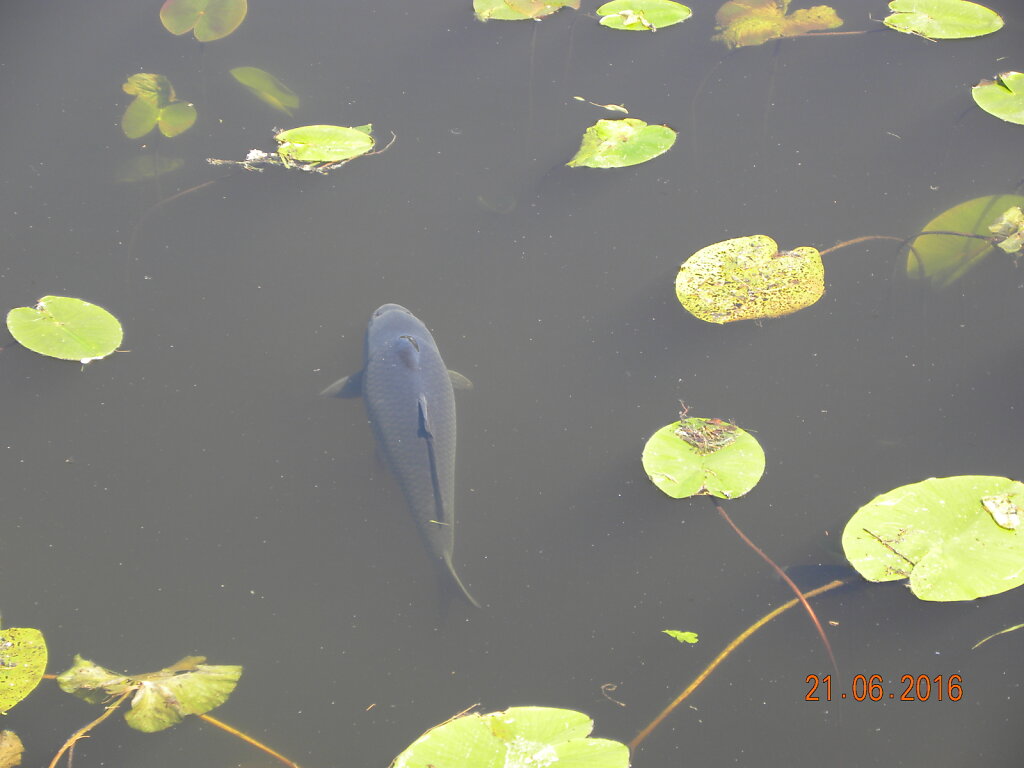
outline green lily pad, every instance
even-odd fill
[[[92,703],[99,703],[112,696],[118,696],[129,690],[135,692],[125,719],[131,727],[144,732],[156,732],[176,724],[191,714],[204,714],[225,702],[233,691],[242,672],[242,666],[212,665],[203,664],[204,657],[187,657],[174,665],[156,672],[128,677],[114,673],[76,655],[74,665],[56,678],[62,690]]]
[[[47,649],[44,637],[39,630],[32,628],[9,628],[0,631],[0,714],[4,714],[31,693],[37,686],[45,673],[47,662]]]
[[[708,495],[728,499],[740,497],[750,491],[762,477],[765,466],[765,455],[758,441],[747,432],[733,424],[717,419],[706,419],[690,417],[660,428],[647,442],[642,453],[642,464],[651,481],[671,498],[685,498],[696,495]]]
[[[714,323],[722,323],[787,315],[814,304],[824,293],[824,268],[818,251],[810,247],[799,247],[783,253],[772,238],[762,235],[727,240],[705,247],[694,254],[682,264],[676,279],[676,294],[681,304],[697,318]]]
[[[165,0],[160,10],[160,19],[167,30],[175,35],[180,35],[194,29],[195,38],[201,42],[209,42],[228,36],[238,28],[247,14],[247,0]]]
[[[914,34],[930,39],[952,39],[976,37],[989,34],[1001,28],[1004,22],[997,13],[981,5],[965,0],[893,0],[888,5],[893,14],[883,19],[883,23],[894,30],[908,34]]]
[[[997,75],[995,80],[983,80],[977,85],[972,88],[972,97],[981,109],[1001,119],[1012,123],[1024,125],[1024,73],[1010,71]]]
[[[243,66],[231,69],[230,73],[237,81],[248,89],[259,99],[273,108],[290,115],[301,104],[298,95],[271,74],[257,67]]]
[[[698,642],[699,638],[697,633],[688,631],[670,630],[662,630],[662,632],[672,637],[681,643],[694,644]]]
[[[373,148],[372,126],[346,127],[327,125],[310,125],[279,132],[274,138],[279,144],[277,152],[286,165],[291,162],[306,163],[332,163],[348,160],[367,153]]]
[[[194,124],[197,114],[192,104],[178,100],[169,79],[162,75],[149,73],[137,73],[130,76],[122,86],[123,92],[135,96],[134,100],[128,105],[122,118],[122,130],[128,138],[139,138],[149,133],[157,125],[165,136],[172,137],[184,132]]]
[[[843,24],[842,20],[831,7],[822,5],[795,11],[787,16],[790,0],[731,0],[722,5],[716,14],[716,29],[720,31],[713,39],[721,41],[731,48],[760,45],[772,39],[797,36],[812,32],[838,28]]]
[[[40,298],[35,308],[23,307],[12,309],[7,316],[7,327],[14,338],[22,345],[40,354],[66,360],[76,360],[86,363],[108,356],[120,346],[123,336],[123,330],[119,321],[105,309],[77,298],[49,296]]]
[[[391,768],[440,768],[444,766],[471,766],[475,768],[550,768],[555,765],[564,768],[629,768],[629,749],[623,744],[612,740],[588,738],[594,723],[587,715],[572,710],[541,707],[513,707],[505,711],[481,715],[476,713],[457,717],[426,732],[393,761]]]
[[[683,22],[692,16],[692,10],[687,6],[668,0],[614,0],[599,7],[596,12],[601,16],[600,24],[613,29],[643,31],[652,31]]]
[[[473,5],[475,14],[478,20],[485,22],[492,19],[499,20],[522,20],[537,19],[550,15],[564,7],[579,9],[579,0],[474,0]]]
[[[906,270],[909,278],[928,281],[934,289],[944,289],[958,280],[997,249],[986,241],[949,235],[917,235],[908,248]],[[992,235],[991,227],[1008,208],[1024,205],[1024,196],[1006,194],[980,197],[959,204],[945,211],[927,223],[921,231],[959,232],[988,236]]]
[[[667,152],[675,142],[677,133],[666,125],[649,125],[643,121],[633,118],[618,119],[602,119],[586,130],[579,150],[567,165],[571,167],[613,168],[630,166],[645,162]]]
[[[944,478],[934,478],[895,489],[877,497],[856,512],[847,523],[842,537],[843,549],[849,561],[867,580],[879,582],[906,579],[915,595],[921,599],[935,601],[970,600],[1007,591],[1024,583],[1024,531],[1000,524],[986,500],[1005,498],[1018,506],[1024,506],[1024,484],[1004,477],[982,476],[959,476]]]

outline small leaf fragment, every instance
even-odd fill
[[[669,630],[662,630],[662,632],[677,640],[682,643],[693,644],[697,643],[699,638],[697,633],[689,631]]]

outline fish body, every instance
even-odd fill
[[[480,607],[456,573],[452,560],[454,545],[454,478],[456,455],[456,415],[454,388],[472,386],[464,376],[447,370],[433,337],[425,325],[408,310],[396,304],[386,304],[377,309],[369,321],[365,339],[363,371],[337,382],[322,393],[342,397],[362,396],[380,452],[399,485],[425,544],[441,575],[442,580],[476,607]]]

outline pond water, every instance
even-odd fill
[[[812,308],[783,319],[716,327],[688,316],[673,295],[678,264],[700,247],[731,237],[768,233],[784,247],[829,245],[866,234],[910,235],[951,205],[1018,185],[1021,129],[979,111],[969,87],[1004,70],[1019,69],[1024,17],[1016,0],[989,0],[1008,25],[991,37],[939,44],[882,29],[886,3],[840,0],[832,5],[861,36],[795,40],[731,52],[711,39],[716,2],[693,1],[694,19],[651,35],[600,28],[590,2],[537,23],[476,22],[467,0],[418,3],[256,2],[235,34],[205,45],[166,33],[151,2],[9,4],[0,36],[3,112],[0,289],[4,311],[49,294],[79,296],[114,311],[127,329],[122,353],[85,367],[38,357],[8,339],[0,356],[3,622],[45,632],[53,674],[67,668],[76,652],[114,670],[151,671],[192,653],[246,668],[237,691],[216,713],[305,766],[384,765],[425,729],[478,702],[487,711],[528,704],[578,708],[595,718],[597,735],[628,741],[735,635],[792,595],[702,500],[671,501],[648,481],[638,459],[647,436],[676,417],[681,398],[699,415],[729,418],[755,433],[767,452],[767,472],[755,491],[727,507],[747,534],[784,566],[837,562],[843,523],[876,494],[935,475],[1021,475],[1024,273],[994,257],[940,295],[906,282],[894,243],[872,242],[826,255],[827,295]],[[750,640],[633,755],[641,765],[1019,765],[1019,635],[970,646],[1024,616],[1020,591],[969,603],[921,603],[900,583],[864,586],[815,601],[840,663],[835,695],[857,675],[880,675],[897,694],[902,675],[963,676],[961,702],[806,702],[807,676],[832,670],[807,616],[793,610]],[[400,493],[378,459],[360,402],[317,398],[318,390],[361,365],[363,331],[372,310],[389,301],[407,306],[431,327],[448,364],[476,383],[459,397],[457,567],[484,610],[457,605],[441,620],[433,575]],[[130,730],[118,715],[76,748],[75,765],[276,764],[197,720],[151,736]],[[241,159],[250,148],[272,149],[274,129],[317,123],[372,125],[393,148],[323,176],[271,169],[261,174],[210,166],[205,157]],[[575,96],[679,129],[670,153],[633,169],[566,169],[586,127],[610,114]],[[120,131],[124,78],[136,72],[163,73],[198,111],[197,125],[179,138],[128,140]],[[4,720],[27,744],[26,764],[45,764],[70,733],[99,713],[46,682]],[[268,69],[302,98],[292,118],[256,100],[227,74],[238,65]],[[118,183],[119,164],[151,152],[184,160],[181,169],[154,181]],[[701,642],[683,647],[660,630],[696,630]]]

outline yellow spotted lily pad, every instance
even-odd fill
[[[789,251],[780,251],[773,239],[764,234],[727,240],[701,249],[683,263],[676,278],[676,294],[681,304],[694,316],[705,321],[720,324],[742,320],[777,317],[787,315],[814,304],[824,293],[824,268],[818,251],[811,247],[799,247]]]

